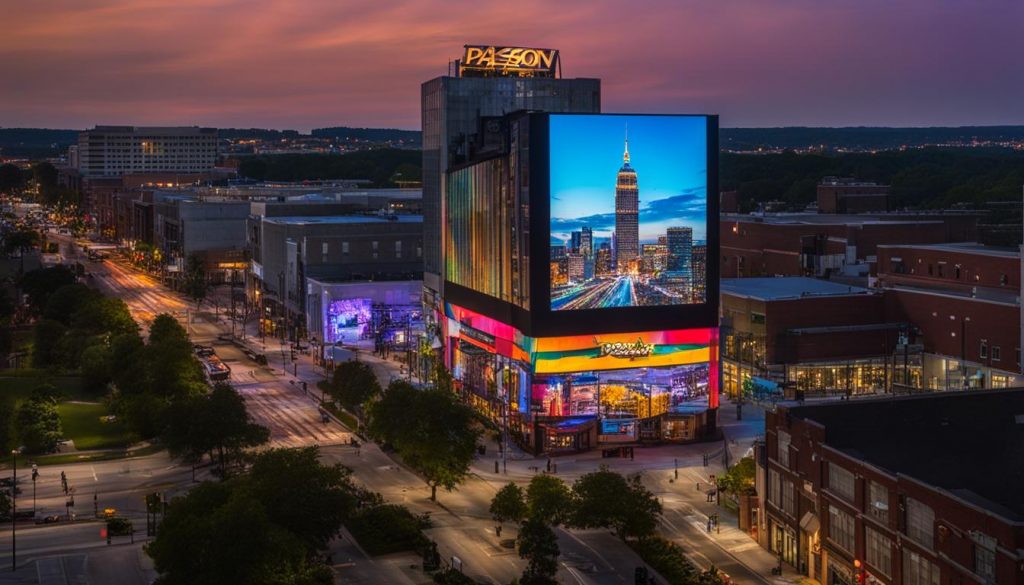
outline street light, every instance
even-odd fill
[[[11,492],[12,496],[11,518],[12,524],[12,572],[16,572],[16,504],[17,482],[17,475],[16,458],[19,450],[15,449],[11,451],[12,457],[12,467],[13,471]]]

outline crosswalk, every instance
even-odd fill
[[[323,446],[349,443],[352,434],[334,421],[323,423],[313,402],[296,390],[282,387],[280,383],[245,382],[246,372],[233,376],[232,384],[246,400],[249,412],[255,421],[271,430],[270,447],[292,448],[318,445]]]

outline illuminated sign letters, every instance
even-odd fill
[[[600,349],[600,357],[608,356],[620,358],[631,358],[646,357],[651,355],[654,348],[654,344],[645,343],[642,338],[638,338],[636,342],[631,343],[623,342],[601,342],[595,339]]]
[[[554,76],[558,61],[558,50],[517,47],[481,46],[467,45],[460,66],[460,72],[481,75],[540,76]]]

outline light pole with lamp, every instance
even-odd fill
[[[16,572],[16,505],[17,483],[17,475],[16,458],[19,450],[15,449],[11,451],[12,457],[12,467],[13,473],[12,477],[11,498],[12,503],[11,508],[12,536],[12,555],[11,559],[12,563],[12,572]]]

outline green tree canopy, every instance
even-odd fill
[[[523,491],[515,482],[509,482],[498,491],[492,500],[489,511],[493,519],[500,523],[508,521],[517,523],[523,520],[527,514],[527,509]]]
[[[458,402],[453,394],[436,389],[419,390],[407,385],[399,385],[371,405],[369,413],[371,434],[396,448],[406,462],[424,476],[431,488],[431,499],[435,499],[437,486],[450,491],[465,479],[474,456],[477,440],[480,434],[473,411],[467,406]]]
[[[364,404],[380,395],[381,388],[376,376],[372,369],[367,363],[355,360],[350,360],[339,363],[335,368],[329,389],[332,398],[348,411],[362,414]]]
[[[160,575],[157,583],[164,585],[210,585],[226,583],[242,583],[258,585],[328,585],[334,581],[330,569],[317,560],[317,554],[338,530],[351,510],[352,494],[355,490],[343,468],[321,465],[317,460],[317,449],[272,450],[256,455],[250,472],[222,482],[204,482],[184,496],[172,501],[157,537],[145,547]]]
[[[527,560],[527,566],[519,581],[520,585],[557,585],[556,575],[558,568],[558,557],[560,553],[556,536],[552,529],[540,518],[529,518],[521,524],[517,540],[518,553],[520,557]]]
[[[209,394],[185,397],[172,403],[167,410],[165,431],[162,436],[171,454],[191,463],[197,463],[206,452],[214,455],[221,470],[227,470],[229,465],[240,460],[246,449],[266,443],[269,439],[269,430],[253,422],[247,411],[244,399],[229,383],[217,383]]]
[[[62,436],[62,431],[59,415],[54,401],[48,398],[42,393],[34,393],[30,399],[21,403],[16,410],[15,419],[15,425],[18,436],[26,452],[32,454],[51,452],[55,449]]]
[[[19,285],[23,293],[28,296],[29,304],[36,313],[41,313],[50,295],[62,287],[76,282],[75,272],[62,264],[53,267],[34,270],[26,273],[20,278]]]
[[[569,520],[573,509],[572,493],[564,481],[553,475],[542,474],[532,477],[526,491],[526,500],[529,517],[539,519],[550,525],[559,525]]]
[[[662,511],[661,503],[641,482],[638,475],[630,479],[603,467],[601,470],[587,474],[579,478],[573,485],[575,504],[572,525],[583,528],[613,528],[621,538],[637,537],[641,538],[652,534]]]

